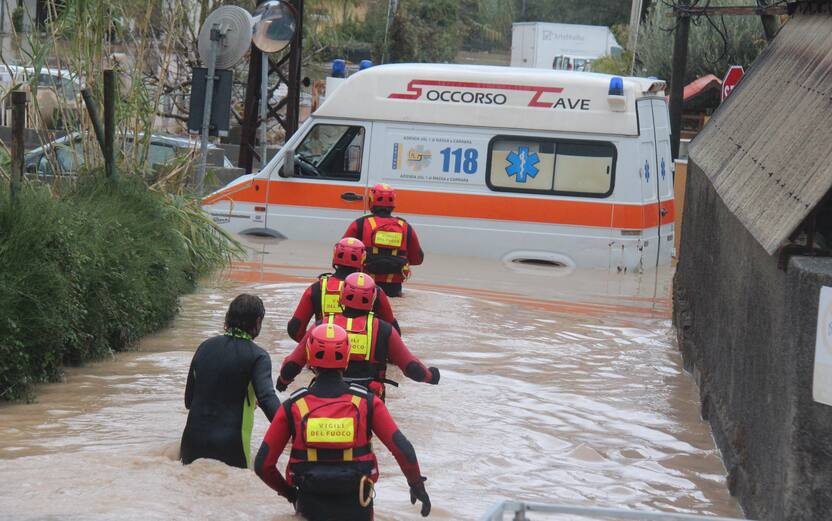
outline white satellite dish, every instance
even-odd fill
[[[278,0],[270,0],[258,6],[254,14],[253,42],[263,53],[274,53],[282,50],[290,44],[294,36],[297,26],[297,21],[295,11],[288,3]]]
[[[252,33],[252,17],[246,10],[238,6],[221,6],[207,16],[198,36],[198,47],[200,58],[207,63],[211,47],[211,30],[216,24],[222,36],[216,57],[215,65],[217,69],[229,69],[239,62],[250,48]]]

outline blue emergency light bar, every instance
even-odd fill
[[[346,64],[345,60],[341,59],[335,59],[332,64],[332,77],[339,78],[346,78]]]
[[[624,87],[623,78],[619,77],[612,77],[610,80],[608,95],[612,96],[624,96]]]

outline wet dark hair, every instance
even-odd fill
[[[265,314],[264,304],[260,298],[254,295],[246,294],[240,294],[230,304],[225,317],[225,330],[236,328],[255,336],[259,332],[257,326],[257,320],[263,318]]]

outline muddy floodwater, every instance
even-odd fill
[[[410,382],[395,367],[388,374],[402,386],[389,389],[388,407],[417,451],[433,505],[432,520],[474,520],[501,498],[741,517],[738,507],[726,490],[723,466],[707,425],[700,418],[696,386],[682,369],[670,317],[671,270],[625,275],[594,271],[561,272],[556,268],[501,264],[497,262],[428,255],[425,267],[417,267],[403,299],[392,299],[407,345],[427,364],[441,368],[441,384],[432,386]],[[268,311],[258,343],[271,354],[275,373],[293,345],[284,328],[304,288],[328,266],[329,247],[313,243],[253,241],[250,260],[203,282],[198,291],[181,299],[181,313],[168,328],[143,340],[136,350],[80,368],[67,369],[65,382],[39,387],[35,404],[0,405],[0,519],[123,520],[212,519],[293,520],[291,506],[260,482],[254,473],[203,459],[185,467],[175,460],[186,415],[182,397],[189,363],[197,344],[220,331],[228,302],[241,291],[261,295]],[[377,488],[377,520],[420,520],[417,509],[409,504],[407,485],[391,455],[377,442],[383,476]],[[255,452],[268,423],[258,411],[253,438]],[[303,372],[295,386],[307,383],[311,373]]]

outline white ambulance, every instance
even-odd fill
[[[484,66],[405,64],[373,67],[351,76],[332,93],[263,170],[240,178],[205,198],[202,207],[224,228],[235,233],[269,235],[273,237],[336,242],[351,221],[365,213],[368,187],[383,182],[397,189],[397,213],[414,225],[425,252],[497,258],[507,262],[540,263],[564,267],[593,267],[619,271],[639,271],[670,262],[674,233],[674,203],[668,115],[663,81],[585,73]]]

